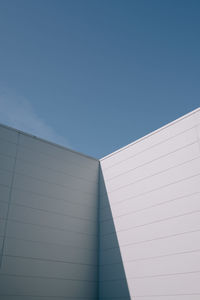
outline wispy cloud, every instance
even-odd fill
[[[0,87],[0,123],[10,126],[23,131],[34,135],[41,138],[69,147],[69,143],[65,137],[61,136],[44,120],[40,117],[38,115],[34,109],[30,101],[14,93]]]

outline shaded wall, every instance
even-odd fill
[[[157,300],[199,300],[200,296],[200,130],[200,110],[197,110],[102,159],[100,171],[98,161],[83,155],[30,136],[4,126],[0,126],[0,299],[11,300],[84,299]]]
[[[0,247],[0,299],[9,300],[13,299],[40,300],[50,299],[54,300],[63,299],[97,299],[97,248],[98,244],[97,231],[98,177],[98,161],[85,156],[8,128],[1,125],[0,130]]]
[[[129,300],[130,298],[129,292],[120,250],[117,236],[113,220],[109,201],[104,180],[103,175],[100,168],[99,185],[100,198],[99,215],[99,300],[110,299],[114,299]]]
[[[125,273],[130,294],[132,299],[153,300],[195,300],[200,299],[200,174],[200,110],[198,109],[143,138],[102,159],[101,166],[106,188],[101,195],[101,215],[103,219],[101,240],[110,249],[106,252],[101,251],[102,258],[107,266],[116,260],[116,236],[119,244],[124,270],[121,268],[121,274]],[[111,280],[118,272],[118,266],[113,264],[111,268],[103,269],[102,274],[110,280],[108,293],[103,295],[109,299],[124,299],[124,291],[120,292],[116,281]],[[116,291],[117,297],[109,291]],[[109,205],[111,209],[110,215]]]

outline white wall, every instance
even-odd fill
[[[89,299],[97,299],[97,264],[98,242],[97,214],[98,202],[98,176],[99,162],[85,156],[5,127],[0,125],[0,251],[0,299],[5,300],[28,300]]]
[[[197,110],[173,122],[162,128],[106,157],[101,160],[101,167],[106,188],[101,188],[101,199],[100,222],[101,226],[100,247],[100,287],[104,291],[100,298],[115,299],[129,299],[127,288],[125,282],[127,281],[131,299],[154,300],[200,300],[200,156],[200,109]],[[120,262],[119,248],[117,250],[117,242],[119,246],[123,263]]]
[[[200,109],[193,112],[102,159],[100,171],[98,161],[70,150],[52,144],[4,126],[0,126],[0,300],[56,300],[60,299],[115,300],[195,300],[200,299],[200,138]]]

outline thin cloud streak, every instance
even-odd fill
[[[0,123],[7,125],[31,134],[36,136],[47,140],[64,146],[69,147],[69,143],[66,138],[57,134],[55,130],[49,125],[40,117],[37,114],[32,106],[30,101],[13,93],[9,91],[4,89],[5,90],[0,90]]]

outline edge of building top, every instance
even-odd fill
[[[12,130],[21,134],[24,135],[31,137],[35,139],[46,143],[57,147],[77,154],[85,157],[91,159],[98,161],[100,160],[98,159],[93,157],[82,153],[75,150],[71,149],[67,147],[56,143],[37,136],[23,131],[13,127],[0,123],[0,127],[3,127],[7,129]]]
[[[117,150],[107,155],[100,159],[99,158],[100,162],[122,151],[139,142],[140,142],[145,139],[157,133],[174,124],[177,123],[182,120],[194,114],[199,111],[200,111],[200,107],[199,107],[186,114],[163,126],[153,131],[138,139],[132,142],[125,146],[124,146]]]

